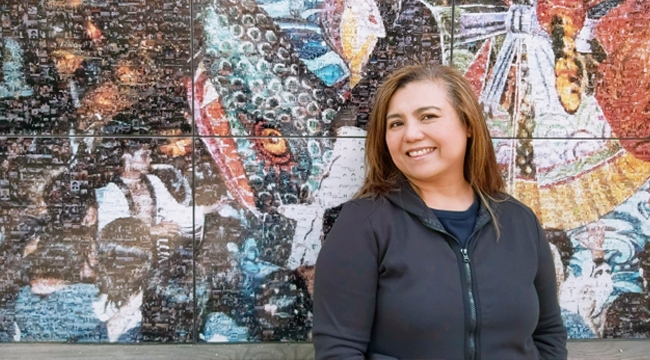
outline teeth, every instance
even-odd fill
[[[412,151],[408,153],[408,155],[413,157],[416,156],[424,155],[425,154],[433,151],[435,149],[431,148],[427,148],[425,149],[418,150],[416,151]]]

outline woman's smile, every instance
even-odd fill
[[[436,149],[435,147],[428,147],[424,148],[421,148],[407,151],[406,155],[412,158],[420,158],[425,156],[426,155],[433,153]]]

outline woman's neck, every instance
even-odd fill
[[[462,181],[452,182],[445,184],[415,184],[411,183],[411,185],[428,207],[439,210],[462,211],[467,209],[475,202],[475,194],[468,182],[463,179]]]

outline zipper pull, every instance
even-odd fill
[[[468,252],[466,248],[461,248],[460,251],[463,257],[463,261],[466,263],[469,263],[470,261],[468,254]]]

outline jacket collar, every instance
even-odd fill
[[[422,199],[415,191],[409,182],[405,179],[400,181],[398,189],[387,194],[385,196],[390,202],[416,217],[426,226],[437,231],[447,233],[444,227],[431,210]],[[492,219],[485,205],[479,200],[479,209],[477,219],[474,227],[474,231],[488,224]],[[494,202],[490,202],[490,206],[494,209]]]

